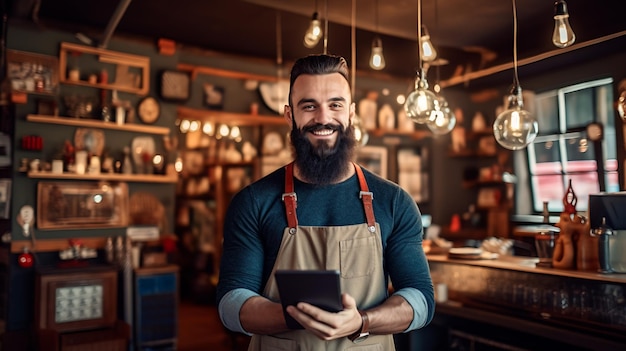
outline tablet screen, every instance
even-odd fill
[[[286,307],[290,305],[295,305],[299,302],[306,302],[330,312],[340,312],[343,308],[341,299],[340,276],[339,270],[276,270],[275,276],[284,314],[288,327],[292,329],[302,329],[302,326],[286,312]]]

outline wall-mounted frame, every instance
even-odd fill
[[[12,91],[28,93],[49,94],[54,94],[57,89],[59,81],[58,69],[59,67],[59,62],[57,57],[14,50],[7,50],[7,78],[10,79]]]
[[[11,179],[0,179],[0,219],[9,219],[10,214],[11,194]]]
[[[203,85],[204,95],[203,93],[204,101],[204,106],[212,110],[222,110],[224,102],[224,88],[222,87],[213,85],[213,84],[206,83]]]
[[[165,100],[177,102],[183,102],[189,99],[191,92],[191,78],[189,73],[180,71],[166,70],[161,73],[159,84],[159,90],[161,98]]]
[[[388,151],[386,147],[382,146],[371,146],[363,146],[358,149],[357,158],[357,163],[374,173],[384,178],[387,178],[388,162]]]
[[[427,153],[425,148],[406,147],[398,149],[397,154],[398,184],[411,195],[416,202],[421,203],[428,201],[429,195],[428,187],[429,185],[428,172],[425,171],[427,162]]]
[[[95,228],[124,227],[128,225],[128,216],[129,200],[127,183],[89,182],[50,182],[42,181],[38,183],[37,208],[37,225],[39,229],[76,229]]]

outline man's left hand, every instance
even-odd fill
[[[357,309],[356,303],[353,297],[347,294],[342,294],[342,301],[344,309],[339,312],[329,312],[307,303],[301,302],[294,306],[287,307],[287,312],[307,330],[324,340],[332,340],[351,335],[361,328],[362,318]]]

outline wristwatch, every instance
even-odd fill
[[[358,343],[363,341],[367,339],[369,335],[369,320],[366,312],[364,311],[359,311],[360,314],[362,318],[362,323],[361,328],[354,333],[348,336],[348,339],[352,341],[354,343]]]

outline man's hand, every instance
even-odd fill
[[[352,334],[361,328],[362,318],[358,311],[354,298],[347,294],[342,294],[342,301],[344,309],[336,313],[326,311],[307,303],[301,302],[294,306],[287,306],[287,312],[307,330],[311,332],[321,339],[326,340],[332,340],[347,336]]]

